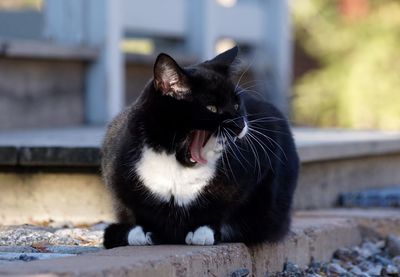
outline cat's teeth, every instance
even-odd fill
[[[190,161],[194,163],[196,163],[196,161],[191,158],[190,157]]]

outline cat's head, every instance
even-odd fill
[[[165,54],[159,54],[154,66],[154,76],[153,85],[156,93],[165,105],[162,109],[166,110],[164,114],[165,120],[175,121],[173,125],[166,123],[170,129],[176,129],[176,134],[181,137],[175,138],[178,144],[177,151],[177,157],[180,162],[189,166],[205,164],[216,161],[226,145],[227,141],[243,138],[247,132],[247,126],[244,107],[237,93],[238,88],[237,83],[233,81],[234,64],[239,49],[235,47],[210,60],[196,65],[182,68],[173,58]]]

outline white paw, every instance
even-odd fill
[[[215,241],[214,237],[214,233],[212,229],[206,226],[202,226],[202,227],[197,228],[193,234],[193,232],[189,232],[186,237],[185,240],[186,244],[191,245],[213,245]]]
[[[143,228],[140,226],[136,226],[129,231],[128,238],[128,244],[131,245],[149,245],[153,244],[152,240],[151,239],[151,234],[150,232],[144,233]]]

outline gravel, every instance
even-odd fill
[[[283,271],[272,275],[275,277],[305,277],[338,276],[342,277],[353,276],[372,277],[376,276],[395,277],[400,277],[400,237],[391,235],[384,240],[366,241],[359,246],[351,248],[340,248],[335,251],[332,258],[329,262],[323,263],[315,261],[311,262],[306,268],[301,268],[297,265],[288,261],[284,266]]]
[[[27,262],[37,260],[73,256],[91,252],[95,252],[103,249],[102,242],[104,229],[108,226],[104,223],[88,226],[74,226],[70,224],[52,223],[45,226],[26,225],[12,226],[0,226],[0,264],[15,262]]]

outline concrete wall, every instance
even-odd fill
[[[61,62],[48,60],[10,59],[0,57],[0,130],[22,128],[31,128],[76,125],[84,123],[84,77],[85,63],[77,61],[65,61]]]
[[[35,11],[28,10],[22,11],[6,11],[0,11],[0,38],[27,39],[38,39],[42,37],[42,33],[44,24],[43,20],[43,14],[39,12]]]

